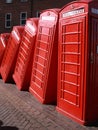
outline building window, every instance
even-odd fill
[[[6,0],[6,3],[12,3],[12,0]]]
[[[5,28],[11,28],[11,26],[12,14],[11,13],[7,13],[6,15],[5,13]]]
[[[21,0],[21,2],[27,2],[29,0]]]
[[[20,15],[20,25],[25,25],[27,17],[27,12],[21,12]]]
[[[37,11],[36,13],[36,17],[40,17],[40,11]]]

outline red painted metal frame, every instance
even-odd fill
[[[57,110],[66,115],[72,118],[82,124],[86,125],[90,123],[98,120],[98,89],[98,74],[97,70],[98,66],[98,35],[98,3],[97,1],[85,0],[82,0],[78,1],[72,2],[67,5],[63,7],[60,13],[59,26],[59,42],[58,55],[59,53],[58,62],[58,93]]]
[[[0,34],[0,66],[1,64],[5,50],[7,45],[10,34],[11,33],[4,33]]]
[[[23,30],[25,28],[22,26],[14,26],[9,38],[7,46],[4,54],[0,69],[1,75],[2,78],[4,82],[13,82],[12,75],[14,71],[15,66],[18,52],[21,39]]]
[[[31,72],[33,58],[35,45],[36,34],[37,32],[38,18],[29,18],[26,22],[25,28],[23,34],[20,45],[18,56],[16,64],[15,69],[13,76],[15,82],[19,90],[28,90],[29,86],[30,86]]]
[[[38,27],[38,31],[37,36],[35,50],[34,55],[34,59],[32,69],[32,73],[30,86],[29,91],[42,103],[56,103],[57,97],[57,63],[58,51],[57,53],[58,47],[58,27],[58,17],[59,9],[49,9],[51,10],[46,10],[41,13]]]

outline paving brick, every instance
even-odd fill
[[[20,91],[17,89],[15,84],[8,84],[3,83],[2,78],[0,81],[0,120],[2,124],[2,126],[0,129],[4,127],[7,128],[16,128],[19,130],[98,130],[98,124],[97,124],[93,126],[83,126],[66,117],[62,115],[56,111],[56,106],[54,105],[44,105],[38,102],[35,97],[28,92],[24,91]]]

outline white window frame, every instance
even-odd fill
[[[12,0],[6,0],[6,3],[12,3]]]
[[[22,2],[27,2],[29,0],[19,0]]]
[[[12,15],[12,13],[6,13],[5,16],[5,28],[11,28]],[[7,19],[7,15],[10,15],[10,19]],[[7,22],[10,22],[10,26],[7,26]]]
[[[25,20],[26,22],[27,16],[27,12],[21,12],[20,15],[20,25],[25,25],[23,24],[22,24],[22,20]],[[26,14],[26,18],[24,18],[26,19],[22,18],[22,14],[25,13]]]
[[[36,17],[40,17],[40,10],[37,10],[36,13]]]

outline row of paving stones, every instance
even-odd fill
[[[54,105],[44,105],[38,102],[29,92],[23,91],[19,91],[16,86],[15,84],[10,84],[6,83],[5,85],[1,79],[0,81],[0,130],[6,129],[7,130],[98,130],[98,126],[97,124],[94,126],[83,126],[62,115],[56,111],[56,106]]]

